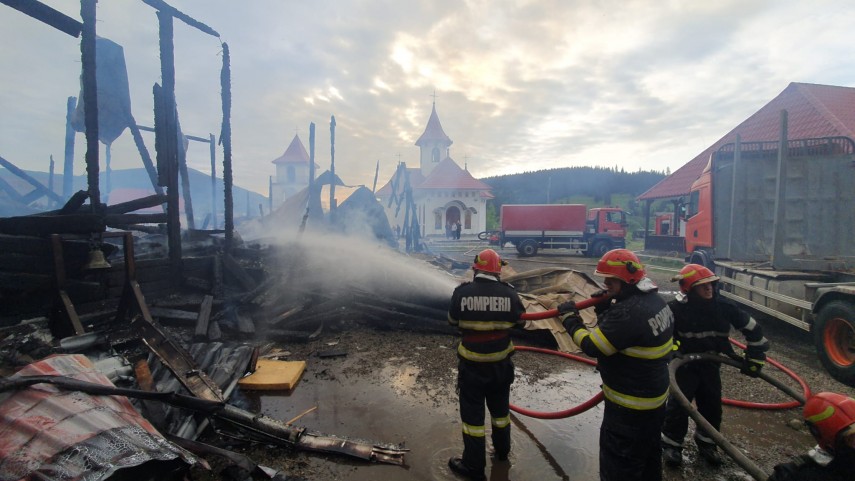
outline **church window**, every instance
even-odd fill
[[[464,219],[464,228],[467,229],[472,229],[471,225],[472,219],[471,211],[467,209],[465,212]]]
[[[293,165],[289,165],[288,167],[287,165],[287,181],[291,183],[295,182],[296,178],[296,173],[295,168]]]
[[[431,154],[431,158],[432,162],[437,163],[440,161],[440,151],[438,147],[434,147],[432,150]]]

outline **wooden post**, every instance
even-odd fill
[[[186,159],[186,154],[188,142],[184,138],[180,125],[176,107],[176,140],[178,168],[181,178],[181,187],[184,198],[185,213],[189,229],[195,229],[195,221],[193,211],[191,194]],[[177,136],[181,132],[181,139]]]
[[[67,199],[72,195],[73,185],[73,165],[75,137],[75,132],[71,124],[71,118],[76,107],[77,99],[73,96],[67,98],[67,105],[66,128],[64,156],[63,175],[63,182],[62,195],[63,199]]]
[[[100,209],[101,204],[100,200],[99,177],[98,112],[96,70],[96,0],[81,0],[81,16],[83,23],[81,42],[82,86],[85,120],[86,153],[85,153],[88,187],[92,211],[97,213]]]
[[[331,154],[331,158],[330,171],[331,175],[329,201],[329,218],[331,222],[334,217],[335,207],[335,164],[335,130],[336,122],[334,116],[331,116],[330,124]]]
[[[54,183],[55,163],[52,155],[50,155],[49,172],[48,188],[52,193],[54,190]],[[49,204],[56,204],[56,202],[49,199]]]
[[[213,224],[213,229],[218,229],[217,214],[216,212],[217,208],[216,181],[216,149],[215,136],[211,133],[209,137],[210,159],[211,163],[211,207],[211,217]]]
[[[140,133],[140,128],[136,123],[135,119],[130,115],[128,123],[128,126],[136,146],[141,156],[144,165],[156,194],[163,195],[164,193],[162,188],[158,182],[158,175],[151,158]]]
[[[162,158],[158,151],[158,168],[168,164],[166,179],[161,175],[161,184],[166,180],[167,194],[167,212],[168,218],[167,227],[168,247],[170,263],[171,279],[176,285],[180,283],[182,274],[181,261],[181,248],[178,186],[177,125],[175,94],[174,50],[173,41],[173,16],[162,11],[158,11],[159,29],[159,40],[162,78],[161,101],[163,116],[161,125],[156,127],[164,139],[162,145],[165,151]]]
[[[223,116],[221,137],[224,153],[224,168],[223,172],[224,188],[225,243],[225,249],[227,253],[232,250],[234,225],[233,216],[232,181],[232,156],[230,116],[231,110],[230,59],[228,43],[223,42],[223,65],[221,73],[221,92]]]

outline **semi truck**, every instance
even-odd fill
[[[855,142],[847,137],[835,137],[787,140],[786,112],[783,112],[780,141],[742,143],[739,138],[713,153],[705,170],[691,187],[685,231],[687,261],[705,265],[719,276],[720,295],[744,308],[757,317],[777,319],[812,333],[813,344],[824,367],[838,381],[855,387],[855,207]]]
[[[493,236],[493,243],[502,246],[511,243],[521,256],[535,256],[540,249],[569,249],[579,251],[586,255],[598,257],[612,249],[625,247],[625,237],[628,225],[625,212],[617,207],[588,208],[582,204],[532,204],[530,205],[502,205],[500,213],[500,230]]]

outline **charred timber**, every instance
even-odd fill
[[[191,26],[205,33],[219,38],[220,36],[218,32],[212,28],[171,6],[162,0],[143,0],[144,3],[156,9],[174,17]]]
[[[104,232],[106,228],[104,217],[96,214],[73,214],[69,215],[45,216],[28,216],[0,218],[0,234],[44,236],[55,233],[78,234],[88,234],[98,232]]]
[[[0,0],[0,2],[9,6],[65,33],[75,37],[79,37],[83,27],[82,23],[36,0]]]

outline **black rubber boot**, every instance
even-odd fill
[[[713,466],[720,466],[723,462],[722,458],[718,450],[716,445],[701,442],[697,442],[698,451],[700,456],[708,463]]]
[[[676,467],[682,465],[682,449],[675,447],[665,445],[667,446],[663,446],[663,457],[666,465],[672,467]]]
[[[451,471],[467,479],[474,481],[486,481],[486,477],[483,471],[477,472],[465,465],[460,457],[453,457],[448,460],[448,465]]]

